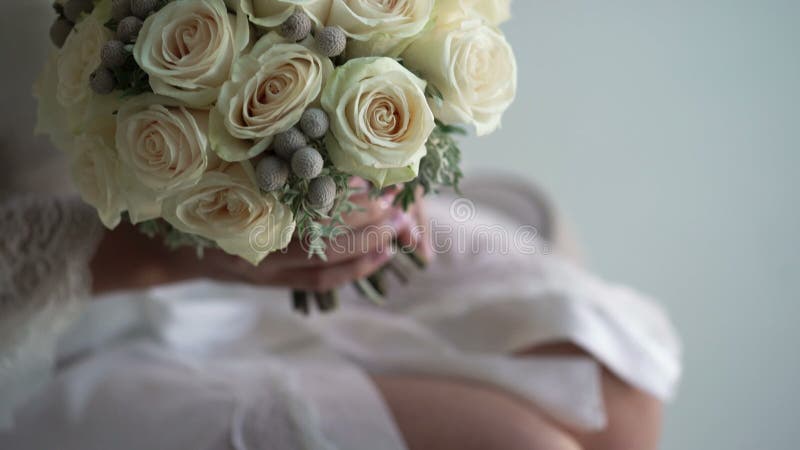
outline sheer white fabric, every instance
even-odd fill
[[[349,288],[342,292],[342,307],[335,314],[305,318],[291,311],[285,290],[200,281],[119,294],[96,301],[62,344],[57,380],[19,412],[16,430],[0,434],[0,448],[234,449],[401,449],[406,447],[368,374],[403,373],[449,376],[488,383],[527,399],[557,419],[583,429],[599,429],[605,425],[598,360],[628,382],[664,400],[672,395],[680,372],[678,343],[663,313],[648,300],[625,288],[605,284],[549,251],[547,242],[537,241],[535,255],[512,246],[508,252],[499,251],[483,231],[488,227],[513,233],[525,224],[522,204],[500,211],[486,203],[476,203],[468,218],[459,217],[451,197],[443,196],[429,202],[432,219],[457,239],[467,239],[464,252],[453,247],[407,285],[391,284],[391,299],[386,307],[372,306]],[[510,357],[510,353],[536,344],[564,340],[583,346],[594,358]]]

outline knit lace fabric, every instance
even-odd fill
[[[47,383],[53,368],[58,338],[79,314],[83,301],[89,298],[90,286],[89,261],[103,235],[103,228],[93,209],[76,198],[69,198],[0,192],[0,400],[0,429],[13,425],[13,410]]]

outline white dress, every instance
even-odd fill
[[[554,247],[552,213],[518,183],[475,181],[465,189],[470,201],[448,195],[432,198],[428,205],[434,227],[439,227],[438,249],[450,245],[427,270],[416,275],[409,284],[391,284],[388,304],[381,308],[362,299],[350,288],[343,289],[340,309],[329,315],[300,316],[291,310],[286,291],[202,280],[112,295],[93,301],[65,335],[54,333],[33,352],[39,364],[24,364],[25,354],[0,369],[0,392],[26,392],[14,401],[13,425],[0,433],[0,449],[322,449],[365,450],[406,448],[387,408],[367,375],[377,373],[439,375],[485,382],[529,400],[556,419],[582,429],[595,430],[605,426],[598,361],[632,385],[666,401],[673,395],[680,372],[679,344],[665,315],[651,301],[630,289],[602,282],[559,254]],[[572,341],[594,357],[514,357],[508,355],[539,343]],[[15,330],[31,330],[33,321],[18,319]],[[43,381],[49,362],[55,362],[52,381]],[[15,367],[15,377],[3,377],[11,366]],[[48,343],[57,348],[47,356]]]

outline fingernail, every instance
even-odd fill
[[[407,214],[402,211],[398,210],[399,211],[395,211],[391,217],[390,222],[391,226],[396,230],[409,224],[410,220]]]
[[[396,196],[399,191],[400,190],[395,187],[391,187],[384,190],[381,197],[387,199],[393,203]]]
[[[352,188],[360,188],[364,189],[368,187],[368,185],[367,181],[362,178],[358,177],[351,177],[348,182],[349,186]]]
[[[383,249],[385,250],[375,252],[370,259],[376,264],[380,264],[389,261],[394,255],[394,251],[390,248]]]
[[[392,205],[390,200],[387,199],[383,197],[381,197],[376,200],[378,204],[378,207],[382,210],[386,210],[390,209]]]

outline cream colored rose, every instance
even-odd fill
[[[104,138],[113,137],[114,118],[113,113],[118,107],[118,96],[101,96],[94,94],[89,86],[89,76],[100,64],[100,54],[102,47],[114,34],[103,25],[110,19],[111,0],[102,0],[96,4],[92,13],[79,22],[70,34],[61,49],[52,52],[45,67],[33,87],[33,93],[38,102],[36,134],[48,134],[56,147],[68,151],[72,149],[72,141],[76,135],[86,132],[102,134]]]
[[[90,74],[99,67],[101,59],[100,54],[102,47],[112,36],[112,32],[99,21],[95,15],[90,15],[78,24],[75,29],[67,38],[58,57],[57,68],[58,79],[57,98],[60,104],[67,109],[88,102],[92,94],[89,84]]]
[[[438,0],[437,7],[437,22],[442,23],[448,23],[465,20],[471,18],[479,18],[485,20],[489,25],[497,26],[511,18],[511,0]]]
[[[256,185],[252,168],[249,162],[230,164],[219,170],[205,173],[199,183],[166,199],[163,206],[163,217],[176,229],[212,240],[228,253],[240,256],[253,264],[258,264],[268,253],[284,248],[291,240],[295,225],[292,213],[275,195],[262,193]]]
[[[269,28],[280,26],[295,10],[301,10],[307,14],[316,26],[322,25],[328,17],[332,0],[239,0],[241,10],[246,13],[252,23],[259,26]]]
[[[417,176],[419,163],[427,152],[425,144],[434,126],[434,119],[425,97],[425,83],[393,59],[380,57],[354,59],[337,68],[322,94],[322,104],[331,121],[331,132],[326,139],[327,151],[335,166],[342,171],[363,177],[380,187],[411,180]]]
[[[248,55],[239,58],[234,67],[231,80],[224,84],[216,106],[211,115],[210,134],[211,146],[224,160],[237,161],[248,159],[265,150],[270,144],[274,135],[290,128],[296,124],[307,107],[317,101],[325,82],[334,69],[331,61],[312,50],[314,44],[310,38],[303,43],[287,43],[275,33],[270,33],[262,38]]]
[[[249,25],[245,14],[234,15],[229,13],[223,0],[172,1],[159,11],[146,19],[132,52],[137,63],[150,77],[150,85],[155,93],[180,100],[191,106],[197,107],[210,105],[216,100],[220,87],[228,78],[232,64],[249,43]]]
[[[423,31],[431,19],[435,0],[333,0],[327,24],[340,27],[351,40],[348,44],[346,52],[348,57],[370,56],[397,56],[414,36]]]
[[[447,124],[459,123],[475,125],[477,135],[489,134],[499,127],[502,115],[515,99],[517,82],[517,68],[513,51],[502,34],[497,29],[477,20],[470,20],[436,28],[417,39],[403,54],[403,60],[410,69],[419,72],[441,95],[442,99],[432,98],[430,104],[436,118]]]
[[[37,101],[37,118],[34,132],[38,135],[48,135],[53,145],[63,151],[71,151],[75,137],[73,133],[75,114],[69,114],[57,99],[58,75],[57,68],[58,54],[53,51],[44,69],[34,85],[33,94]]]
[[[48,132],[60,142],[59,146],[68,146],[63,136],[57,137],[57,129],[66,130],[74,135],[93,130],[108,134],[114,132],[108,128],[113,126],[113,112],[118,105],[118,96],[113,95],[103,96],[94,94],[89,86],[89,76],[100,64],[100,52],[103,46],[113,35],[103,24],[99,6],[97,10],[77,24],[74,31],[69,35],[63,47],[56,57],[55,72],[51,66],[47,68],[41,80],[34,89],[40,103],[39,130]],[[55,98],[57,105],[53,101],[52,82],[55,81]]]
[[[130,193],[130,202],[135,209],[143,203],[157,204],[165,197],[197,183],[208,168],[218,166],[218,158],[208,150],[207,130],[208,126],[208,111],[188,108],[173,99],[151,95],[138,97],[124,104],[117,116],[116,146]],[[155,212],[159,209],[154,205],[150,210]]]
[[[119,174],[119,162],[114,151],[100,136],[92,135],[80,135],[75,140],[75,151],[71,153],[70,166],[73,181],[83,200],[97,209],[99,217],[105,226],[112,229],[118,225],[121,219],[121,214],[126,208],[126,203],[122,191]]]
[[[100,135],[109,145],[113,146],[116,124],[115,112],[119,109],[120,102],[118,96],[113,95],[103,96],[92,94],[86,103],[66,108],[59,103],[56,98],[57,74],[55,70],[55,58],[51,58],[51,62],[43,72],[34,87],[34,96],[37,100],[37,119],[34,131],[37,135],[48,135],[55,147],[63,151],[69,152],[73,151],[75,135],[84,134]]]
[[[115,112],[119,109],[119,96],[113,95],[101,96],[90,92],[85,101],[68,107],[63,106],[58,100],[58,89],[59,85],[58,68],[59,56],[57,52],[53,52],[40,76],[34,85],[33,92],[38,104],[35,133],[49,136],[54,146],[63,151],[72,152],[74,148],[74,138],[79,134],[86,134],[97,135],[103,138],[109,146],[113,147],[116,122]]]

